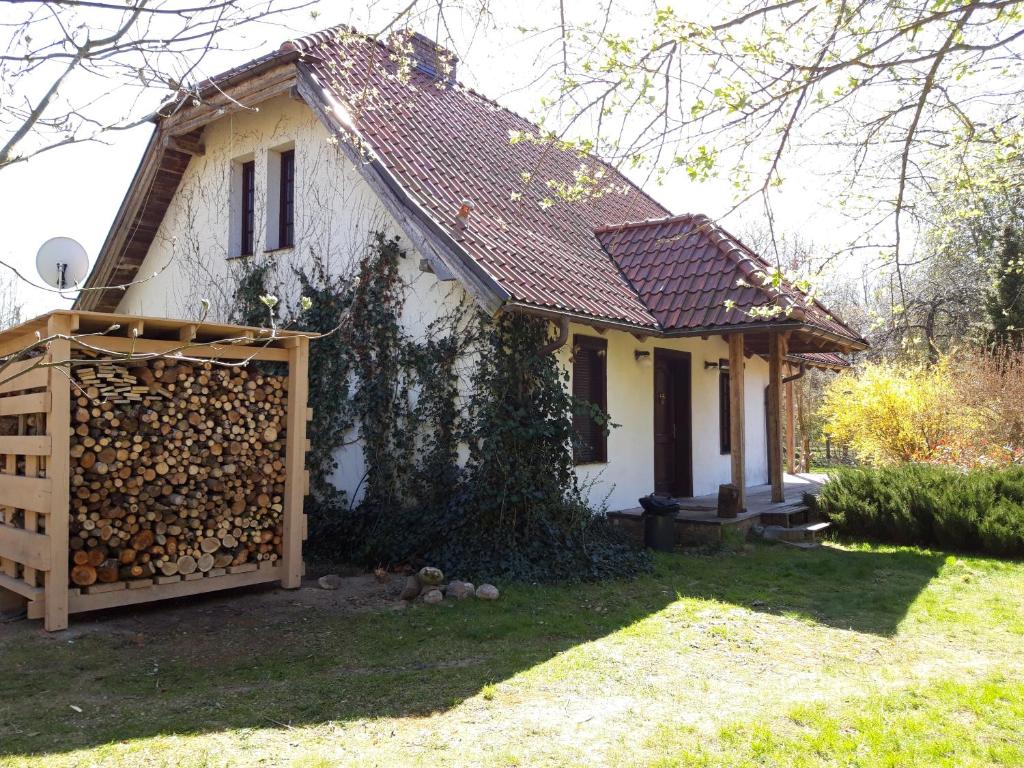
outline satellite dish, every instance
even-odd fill
[[[66,237],[55,237],[48,240],[39,248],[36,259],[37,270],[42,279],[52,287],[63,290],[81,283],[86,277],[88,270],[88,256],[83,246],[73,239]]]

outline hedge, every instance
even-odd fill
[[[877,469],[840,469],[832,472],[815,503],[819,511],[833,523],[839,533],[896,543],[984,553],[1007,557],[1024,557],[1024,468],[963,471],[957,469],[925,465],[907,464]]]

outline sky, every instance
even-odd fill
[[[36,284],[35,256],[41,243],[54,236],[72,237],[83,245],[91,260],[95,260],[141,158],[152,127],[146,124],[130,130],[105,135],[103,141],[66,146],[0,170],[0,209],[4,234],[0,242],[0,258]],[[515,31],[480,32],[471,14],[451,33],[462,40],[459,78],[470,86],[522,114],[530,114],[537,106],[537,90],[522,87],[535,77],[535,61],[545,53],[537,48],[535,37]],[[362,30],[375,30],[407,1],[354,5],[336,1],[315,3],[316,18],[307,9],[291,13],[270,24],[255,25],[243,34],[233,33],[221,41],[225,49],[210,54],[196,74],[204,78],[277,48],[286,39],[346,22]],[[790,172],[775,209],[780,230],[795,233],[825,249],[840,248],[853,238],[852,222],[831,207],[827,195],[822,195],[823,181],[815,172],[816,157],[808,155],[802,167]],[[731,208],[735,193],[724,181],[690,182],[681,174],[670,178],[663,186],[648,185],[646,190],[673,212],[703,212],[717,219]],[[71,299],[18,280],[15,287],[26,319],[54,308],[70,306]],[[134,94],[106,93],[107,107],[144,114],[159,104],[166,92],[152,90],[136,102]],[[734,229],[760,225],[760,212],[754,206],[725,222]],[[547,0],[526,0],[516,5],[516,13],[529,18],[531,1],[537,5],[538,15],[550,5]],[[585,16],[593,8],[588,2],[569,2],[567,12]],[[433,37],[433,30],[417,22],[425,34]]]

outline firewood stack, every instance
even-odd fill
[[[251,563],[277,561],[281,555],[285,462],[286,378],[239,368],[160,359],[130,368],[107,361],[74,367],[72,389],[70,580],[77,588],[129,580],[129,586],[223,573]]]

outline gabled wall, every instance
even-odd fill
[[[273,289],[285,300],[296,298],[292,268],[310,263],[313,253],[322,256],[330,269],[350,272],[375,230],[402,235],[399,227],[307,106],[286,96],[261,104],[257,110],[232,114],[209,125],[204,132],[205,154],[192,160],[138,275],[145,281],[128,288],[118,307],[119,312],[198,319],[203,298],[211,301],[211,319],[227,319],[235,286],[233,276],[247,263],[272,262],[281,285]],[[614,509],[636,507],[638,497],[653,490],[653,368],[636,361],[634,351],[659,347],[689,351],[692,356],[694,494],[710,493],[729,480],[729,456],[719,454],[717,370],[704,370],[703,361],[727,357],[727,346],[722,339],[648,340],[642,343],[626,332],[608,331],[608,403],[612,421],[621,425],[608,437],[609,463],[579,467],[579,475],[588,485],[592,503]],[[460,284],[420,271],[420,257],[403,238],[410,255],[399,265],[408,297],[402,321],[409,335],[420,339],[431,322],[468,299]],[[295,247],[267,252],[267,211],[274,195],[273,151],[295,148]],[[747,363],[747,483],[766,482],[763,389],[767,382],[767,363],[756,357]],[[239,162],[252,159],[256,167],[256,254],[234,259],[232,206],[237,209]],[[336,484],[359,500],[365,468],[358,444],[340,450]],[[468,391],[472,360],[459,366],[462,392]],[[557,353],[562,364],[569,365],[569,344]],[[571,332],[594,335],[594,330],[574,325]]]

